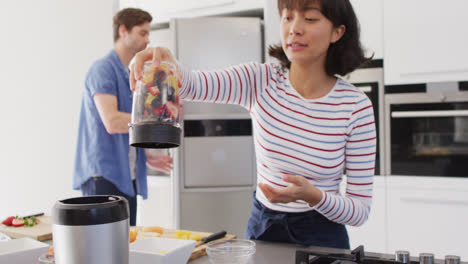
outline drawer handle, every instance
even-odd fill
[[[400,200],[403,202],[417,203],[424,204],[446,204],[455,205],[468,206],[468,201],[458,200],[445,200],[431,199],[411,198],[401,198]]]
[[[390,115],[394,118],[408,118],[427,117],[451,117],[464,116],[464,117],[468,116],[468,110],[447,110],[445,111],[393,111]]]

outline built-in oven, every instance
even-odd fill
[[[377,137],[376,150],[375,175],[383,175],[384,170],[384,148],[383,150],[384,142],[384,137],[381,135],[384,130],[383,122],[384,118],[384,92],[382,60],[374,60],[364,67],[356,70],[349,75],[345,76],[345,80],[351,83],[365,93],[372,102],[373,106]]]
[[[442,91],[393,94],[385,94],[385,111],[388,115],[385,123],[386,143],[385,175],[431,176],[454,177],[468,176],[468,91]]]

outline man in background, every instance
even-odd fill
[[[147,199],[146,156],[144,150],[135,148],[129,146],[129,129],[128,125],[131,121],[132,93],[129,87],[129,64],[136,53],[146,48],[149,42],[150,24],[152,17],[149,13],[140,9],[127,8],[118,12],[113,19],[114,48],[106,55],[92,64],[85,78],[85,88],[82,100],[73,181],[73,189],[81,189],[83,195],[117,195],[125,197],[129,201],[130,213],[130,225],[136,225],[137,193]],[[148,158],[148,162],[167,172],[172,167],[172,159],[166,155],[156,154]]]

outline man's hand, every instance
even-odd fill
[[[309,183],[307,179],[301,176],[285,174],[283,177],[283,181],[290,183],[289,186],[281,189],[279,188],[275,188],[267,184],[259,183],[258,186],[262,191],[268,200],[273,203],[285,203],[294,202],[298,200],[302,200],[308,202],[312,207],[322,200],[322,191],[317,188],[313,184]]]
[[[152,169],[168,174],[170,174],[172,170],[172,166],[173,160],[169,155],[162,153],[153,153],[149,151],[146,151],[146,162],[148,166]]]
[[[149,47],[142,51],[138,52],[135,56],[135,62],[131,65],[130,82],[130,87],[132,91],[136,89],[136,81],[141,79],[143,75],[144,63],[147,61],[151,61],[156,68],[163,61],[167,61],[177,65],[176,61],[174,57],[169,49],[164,47]]]

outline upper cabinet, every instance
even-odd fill
[[[383,4],[384,0],[352,0],[350,1],[357,16],[360,24],[361,32],[361,41],[362,45],[365,50],[367,56],[374,55],[373,59],[383,59]]]
[[[120,0],[120,8],[131,7],[137,7],[145,10],[151,13],[153,20],[152,24],[164,23],[169,22],[170,18],[179,18],[190,17],[207,16],[234,13],[257,9],[262,9],[263,7],[264,0],[183,0],[173,0],[169,1],[165,0]]]
[[[446,1],[432,0],[385,0],[384,5],[384,64],[385,84],[389,85],[396,84],[403,84],[437,82],[457,81],[468,80],[468,52],[466,46],[468,42],[468,29],[465,16],[468,9],[468,0],[450,0]]]

